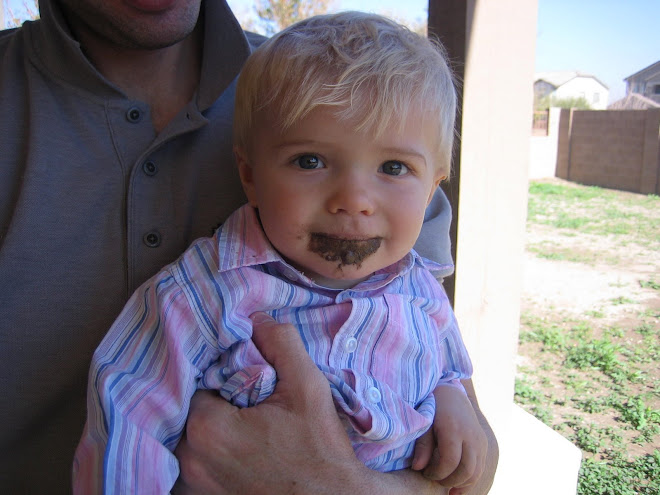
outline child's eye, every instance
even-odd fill
[[[400,176],[408,174],[410,170],[406,165],[401,162],[397,161],[387,161],[380,167],[380,171],[388,175],[396,176]]]
[[[306,155],[302,155],[295,159],[295,163],[302,169],[312,169],[323,168],[324,166],[323,162],[319,158],[319,157],[315,155],[308,154]]]

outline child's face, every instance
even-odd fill
[[[425,209],[442,178],[435,156],[435,125],[424,125],[424,120],[417,115],[410,116],[400,132],[398,124],[391,126],[377,138],[370,134],[359,133],[344,122],[339,122],[327,108],[316,109],[284,133],[277,132],[277,125],[264,117],[256,127],[250,150],[236,150],[242,180],[250,204],[258,209],[263,227],[271,243],[286,260],[320,285],[336,288],[348,288],[365,279],[375,271],[395,263],[407,254],[417,239],[423,221]]]

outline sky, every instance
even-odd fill
[[[625,78],[660,60],[660,0],[538,0],[538,15],[535,70],[539,72],[577,70],[594,76],[610,89],[609,102],[625,97]],[[414,23],[426,20],[429,0],[334,0],[333,8],[363,10],[393,15],[402,20],[407,19]],[[253,0],[227,0],[239,19],[242,14],[255,15],[251,8]],[[22,5],[33,0],[0,0],[8,5],[18,16],[23,12]]]
[[[539,0],[536,48],[536,71],[577,70],[593,75],[610,89],[610,103],[625,96],[625,78],[660,60],[660,0]]]

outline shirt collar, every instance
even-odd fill
[[[290,280],[308,286],[312,286],[327,289],[316,284],[285,261],[268,240],[261,226],[255,209],[248,205],[244,205],[233,213],[221,227],[217,234],[219,258],[219,271],[222,272],[250,266],[272,264],[277,272]],[[437,271],[446,270],[447,266],[423,258],[412,249],[406,256],[397,262],[376,272],[369,278],[349,290],[353,292],[360,291],[372,291],[386,286],[396,278],[408,273],[416,264],[431,271]]]
[[[217,235],[219,258],[219,272],[227,271],[239,268],[275,262],[286,263],[269,242],[261,226],[255,209],[247,203],[230,215],[220,228]]]
[[[204,111],[212,105],[238,75],[251,50],[244,32],[225,0],[210,0],[202,2],[203,11],[200,15],[205,21],[204,42],[201,78],[197,97],[197,101],[200,111]]]
[[[204,42],[201,78],[196,100],[199,110],[203,111],[210,107],[232,82],[238,74],[242,65],[249,54],[250,49],[244,33],[225,0],[203,1],[200,18],[204,23]],[[102,76],[85,56],[78,42],[72,35],[59,4],[56,0],[40,0],[40,29],[30,30],[33,45],[41,63],[59,79],[77,87],[85,88],[96,96],[107,98],[125,96],[119,89]]]

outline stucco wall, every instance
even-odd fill
[[[475,365],[474,382],[480,404],[495,431],[500,447],[499,466],[490,495],[533,493],[537,495],[575,494],[581,452],[557,433],[515,406],[513,401],[522,285],[522,259],[524,250],[533,90],[537,0],[432,0],[429,4],[430,29],[441,37],[462,81],[458,149],[454,165],[455,172],[446,190],[457,217],[455,224],[456,276],[447,283],[464,339]]]
[[[502,405],[512,401],[520,310],[521,280],[521,259],[524,247],[529,155],[530,110],[533,106],[534,57],[536,29],[536,2],[525,0],[482,0],[468,2],[471,6],[467,23],[469,32],[464,79],[461,139],[461,167],[456,265],[455,309],[466,342],[476,364],[474,381],[487,416],[496,424],[506,424],[511,409]]]

